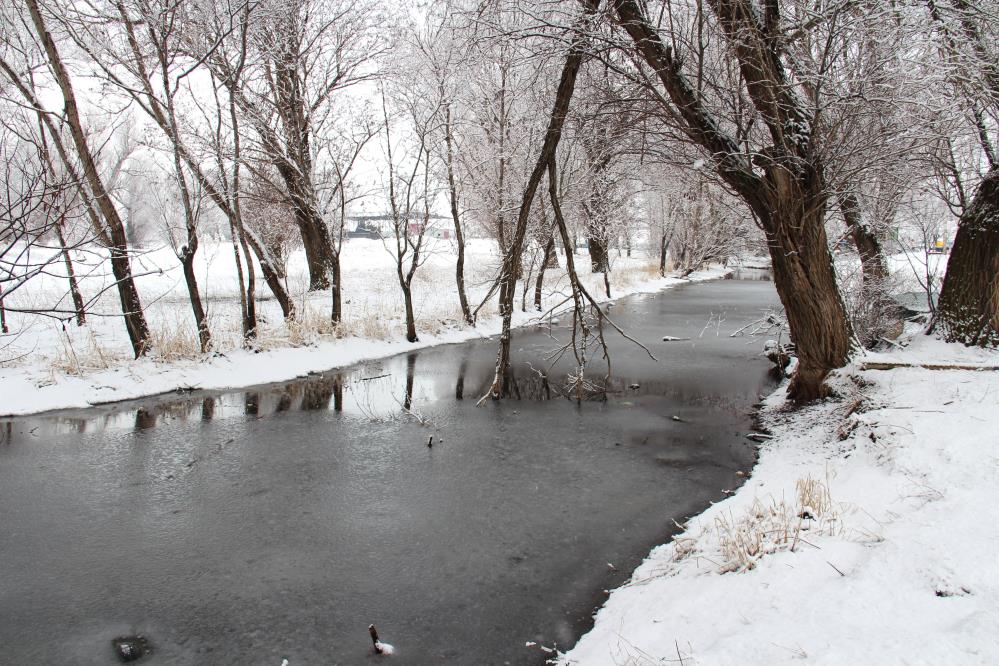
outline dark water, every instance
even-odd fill
[[[223,395],[197,395],[0,422],[0,662],[14,664],[117,664],[109,640],[120,634],[143,633],[155,649],[141,664],[190,664],[358,664],[373,660],[366,628],[372,622],[397,650],[393,664],[541,664],[544,654],[525,642],[569,648],[586,627],[595,605],[681,520],[740,483],[736,471],[751,467],[755,451],[745,439],[751,404],[771,387],[757,342],[727,337],[776,300],[770,283],[729,280],[618,301],[613,317],[660,358],[654,363],[641,350],[612,336],[614,381],[605,399],[573,403],[557,396],[558,370],[547,388],[529,368],[545,368],[545,355],[558,345],[543,326],[518,332],[514,344],[521,399],[474,406],[492,379],[494,340],[430,349],[286,384]],[[566,331],[555,325],[550,334],[562,340]],[[664,334],[691,340],[662,343]]]

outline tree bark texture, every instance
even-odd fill
[[[962,343],[969,346],[999,347],[999,168],[993,167],[981,182],[970,205],[961,216],[942,287],[933,327],[947,341]]]

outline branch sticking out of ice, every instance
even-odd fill
[[[390,644],[384,643],[380,641],[377,630],[372,623],[369,627],[369,633],[373,642],[374,652],[380,655],[390,655],[394,653],[394,647]]]

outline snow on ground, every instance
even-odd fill
[[[207,303],[216,352],[199,354],[195,329],[179,264],[168,248],[142,253],[132,264],[153,335],[154,350],[148,358],[132,361],[128,340],[105,263],[93,254],[78,255],[84,298],[98,297],[86,326],[8,311],[11,333],[0,338],[0,415],[16,415],[123,400],[187,389],[221,390],[279,381],[436,344],[450,343],[497,334],[500,327],[494,297],[483,309],[475,329],[462,321],[454,284],[455,253],[449,241],[436,241],[413,283],[419,343],[405,343],[402,298],[392,258],[379,240],[351,239],[343,251],[344,323],[338,331],[329,330],[329,294],[307,292],[307,272],[302,251],[291,255],[287,282],[300,310],[300,323],[285,326],[280,310],[257,273],[261,331],[255,350],[242,349],[236,272],[229,244],[208,244],[199,254],[198,279]],[[658,290],[686,282],[721,277],[725,269],[702,271],[682,279],[658,277],[656,261],[637,251],[633,257],[613,256],[612,297]],[[493,241],[477,239],[469,243],[466,259],[466,283],[472,308],[483,299],[500,262]],[[11,310],[68,303],[61,261],[51,265],[51,274],[39,278],[4,303]],[[546,272],[543,308],[564,308],[569,286],[563,269]],[[602,275],[590,275],[588,261],[576,259],[583,281],[595,297],[603,294]],[[534,322],[532,279],[525,312],[515,312],[515,326]]]
[[[999,353],[946,344],[917,332],[906,347],[890,354],[867,355],[834,375],[835,397],[800,410],[788,408],[781,388],[766,400],[762,418],[775,437],[763,445],[751,478],[733,495],[690,520],[673,542],[655,548],[627,585],[613,592],[597,615],[595,627],[559,662],[565,665],[728,664],[999,664],[999,523],[991,513],[999,503],[999,370],[936,370],[914,367],[864,371],[862,363],[873,360],[913,366],[929,364],[999,368]]]

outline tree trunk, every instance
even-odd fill
[[[55,227],[58,240],[59,241],[70,288],[71,296],[73,301],[76,314],[76,321],[78,326],[83,326],[86,322],[85,305],[77,281],[74,269],[65,238],[64,229],[64,222],[62,216],[60,216]]]
[[[406,322],[406,340],[411,343],[418,342],[418,338],[416,330],[415,317],[413,307],[411,285],[402,279],[401,284],[404,297]]]
[[[683,65],[646,14],[645,5],[637,0],[612,0],[619,23],[632,39],[637,52],[650,66],[666,93],[659,97],[667,113],[678,120],[689,139],[711,155],[717,173],[750,207],[766,234],[773,265],[774,279],[799,355],[799,366],[787,392],[798,403],[825,396],[824,379],[831,370],[847,363],[853,333],[837,288],[824,227],[826,204],[821,159],[809,135],[787,128],[811,126],[811,115],[784,67],[782,41],[773,35],[779,3],[763,3],[763,16],[740,0],[708,0],[739,69],[747,92],[773,143],[747,155],[737,139],[726,132],[721,122],[705,106],[700,95],[683,73]]]
[[[302,239],[309,271],[310,281],[309,291],[325,290],[330,288],[330,272],[333,268],[335,261],[334,253],[325,223],[319,218],[318,214],[300,209],[296,204],[295,214],[296,219]]]
[[[341,264],[338,256],[335,253],[332,257],[333,262],[330,269],[331,285],[330,284],[332,305],[331,308],[331,322],[335,325],[339,324],[342,320],[342,293],[341,270]]]
[[[584,59],[584,35],[578,31],[574,36],[562,70],[547,128],[539,156],[526,185],[518,215],[515,233],[505,254],[500,276],[499,312],[502,318],[502,328],[494,378],[488,394],[494,401],[508,395],[511,383],[510,351],[513,305],[516,293],[516,279],[519,274],[528,219],[538,186],[557,150],[574,90],[577,76]],[[586,0],[585,8],[588,15],[595,13],[598,0]]]
[[[980,184],[970,205],[961,216],[943,283],[932,329],[940,333],[945,340],[970,346],[993,347],[999,346],[999,168],[993,167]]]
[[[200,294],[197,283],[194,265],[196,249],[186,247],[181,249],[180,258],[182,264],[184,277],[197,327],[201,353],[208,352],[211,348],[211,337],[206,314]]]
[[[3,303],[3,299],[4,298],[0,297],[0,331],[4,334],[9,333],[9,328],[7,323],[6,314],[6,310]]]
[[[764,223],[772,261],[775,286],[786,313],[792,339],[795,343],[799,364],[788,390],[789,397],[796,402],[806,402],[827,396],[827,390],[823,383],[830,370],[846,364],[851,348],[851,330],[837,286],[826,239],[824,223],[824,207],[814,199],[792,195],[791,199],[778,202],[775,211],[782,217],[773,216]]]
[[[120,304],[135,358],[141,357],[148,351],[150,334],[144,316],[140,298],[136,289],[132,276],[128,251],[123,242],[109,248],[112,272],[117,284]]]
[[[549,240],[545,247],[544,254],[544,258],[539,269],[536,281],[534,299],[534,306],[537,311],[542,311],[542,294],[544,275],[547,268],[551,267],[550,263],[555,257],[555,248],[554,235]],[[558,266],[556,258],[554,267]]]
[[[851,313],[854,319],[854,329],[860,342],[866,347],[871,347],[884,338],[894,339],[903,331],[898,306],[889,296],[889,273],[887,261],[878,235],[863,221],[859,201],[851,191],[840,196],[839,202],[841,211],[861,261],[862,273],[862,283],[861,292]]]
[[[134,355],[138,358],[147,352],[149,344],[149,330],[131,271],[124,225],[112,200],[101,179],[92,153],[87,142],[70,77],[64,66],[53,39],[47,30],[40,12],[37,0],[25,0],[35,29],[45,51],[54,76],[63,96],[66,120],[90,190],[105,222],[110,242],[108,246],[111,257],[112,271],[115,278],[124,318]]]
[[[453,151],[452,121],[450,106],[445,107],[445,126],[446,164],[449,194],[449,202],[457,247],[456,282],[460,305],[464,319],[470,326],[474,324],[466,293],[464,278],[465,244],[464,234],[460,217],[459,200],[453,165],[454,160]]]
[[[257,258],[265,281],[281,307],[283,315],[286,320],[293,320],[296,314],[294,304],[285,288],[280,274],[276,269],[269,256],[267,251],[258,238],[244,227],[245,237]]]
[[[237,275],[237,279],[240,298],[240,309],[242,330],[244,341],[250,339],[253,335],[253,330],[256,326],[251,326],[249,318],[248,299],[248,293],[246,287],[246,279],[244,275],[243,264],[239,246],[238,233],[231,217],[229,220],[231,237],[231,243]]]
[[[849,192],[840,197],[840,208],[846,222],[850,234],[861,260],[865,289],[880,288],[888,276],[887,262],[880,241],[877,236],[863,221],[859,202],[853,193]]]
[[[591,272],[596,273],[604,273],[608,271],[609,265],[607,246],[605,240],[591,230],[587,239],[587,243],[589,250],[591,266]]]
[[[660,248],[659,271],[661,277],[665,277],[666,270],[668,249],[671,238],[664,233],[661,237],[660,242]]]

